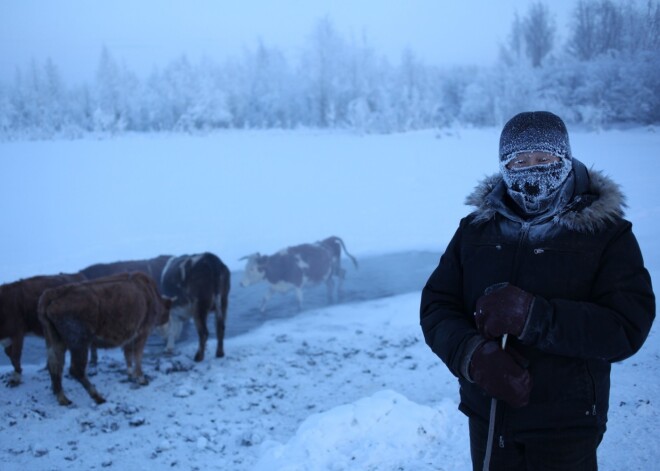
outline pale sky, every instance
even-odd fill
[[[66,81],[80,81],[93,78],[102,47],[106,46],[115,59],[122,61],[139,76],[145,76],[156,66],[162,67],[185,52],[192,62],[205,56],[215,61],[240,54],[244,48],[254,48],[260,38],[268,47],[277,47],[294,59],[317,20],[327,15],[343,37],[366,35],[372,47],[396,63],[405,48],[409,48],[424,62],[437,65],[488,64],[496,60],[500,44],[507,40],[515,12],[525,15],[533,0],[287,0],[185,0],[117,0],[109,1],[87,0],[0,0],[0,80],[11,79],[17,66],[25,69],[32,58],[41,63],[51,57]],[[556,17],[560,39],[577,0],[555,0],[545,2]]]

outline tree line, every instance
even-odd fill
[[[49,60],[42,64],[32,61],[23,69],[18,68],[12,83],[0,84],[0,137],[6,139],[24,138],[79,137],[89,133],[107,133],[167,131],[196,132],[222,128],[345,128],[363,132],[383,133],[461,125],[476,126],[499,125],[518,111],[529,109],[551,109],[570,122],[599,127],[620,124],[660,124],[660,3],[656,1],[579,0],[571,13],[567,39],[559,40],[555,16],[544,2],[532,3],[526,12],[513,18],[509,38],[501,47],[499,59],[492,66],[444,67],[425,64],[410,50],[403,50],[399,64],[392,64],[364,38],[342,37],[329,17],[319,19],[311,29],[299,58],[294,63],[281,51],[260,41],[254,48],[220,64],[206,59],[194,64],[183,55],[141,80],[104,47],[92,83],[68,87],[63,81],[56,64]]]

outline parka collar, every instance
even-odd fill
[[[553,217],[553,222],[571,230],[588,233],[595,233],[604,227],[607,223],[623,216],[627,205],[620,186],[602,172],[587,168],[583,164],[573,157],[573,172],[575,180],[575,187],[573,195],[567,206]],[[497,173],[483,179],[466,199],[465,204],[478,208],[473,212],[472,224],[479,224],[493,219],[497,213],[514,220],[520,219],[504,204],[504,197],[506,190],[501,174]]]

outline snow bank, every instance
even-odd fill
[[[445,400],[437,406],[431,407],[414,403],[395,391],[384,390],[352,403],[336,407],[326,412],[312,415],[303,422],[296,433],[286,444],[273,446],[256,465],[255,471],[297,471],[330,470],[422,469],[438,463],[438,449],[450,449],[460,440],[465,438],[465,427],[455,427],[458,418],[455,403]],[[455,464],[444,469],[456,469]]]

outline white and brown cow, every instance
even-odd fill
[[[205,353],[205,346],[208,338],[207,317],[210,310],[214,311],[217,340],[216,357],[224,357],[223,343],[228,304],[228,298],[230,287],[230,273],[226,265],[214,254],[206,252],[199,254],[173,257],[168,261],[163,270],[161,280],[161,289],[163,294],[174,299],[169,322],[166,330],[167,342],[166,351],[171,353],[174,349],[174,344],[181,334],[184,323],[192,317],[198,334],[199,344],[194,360],[198,362],[203,360]]]
[[[298,308],[302,310],[303,298],[303,287],[308,284],[326,283],[329,303],[333,301],[334,277],[338,278],[338,297],[345,275],[345,271],[341,266],[341,259],[342,249],[357,268],[357,260],[347,252],[343,241],[338,237],[332,236],[313,244],[301,244],[283,249],[272,255],[262,255],[258,253],[243,257],[247,262],[241,286],[248,286],[265,280],[269,285],[269,289],[262,300],[260,310],[265,311],[266,303],[275,292],[284,293],[294,289],[298,302]]]
[[[25,336],[30,333],[38,336],[43,337],[43,330],[37,314],[38,300],[44,290],[67,283],[85,280],[84,276],[80,274],[60,274],[51,276],[44,275],[23,279],[0,286],[0,344],[11,361],[14,371],[7,384],[12,387],[20,384],[22,371],[21,364],[21,358]]]
[[[168,320],[171,301],[160,296],[155,280],[143,273],[135,272],[104,277],[93,280],[68,284],[45,290],[39,299],[38,316],[44,330],[48,356],[48,365],[53,391],[60,405],[72,404],[62,390],[62,374],[66,350],[70,350],[71,358],[70,375],[81,383],[91,397],[99,404],[106,401],[88,379],[86,372],[88,350],[92,342],[100,348],[122,347],[129,375],[140,384],[148,384],[142,370],[142,356],[147,339],[155,326],[164,324]]]

